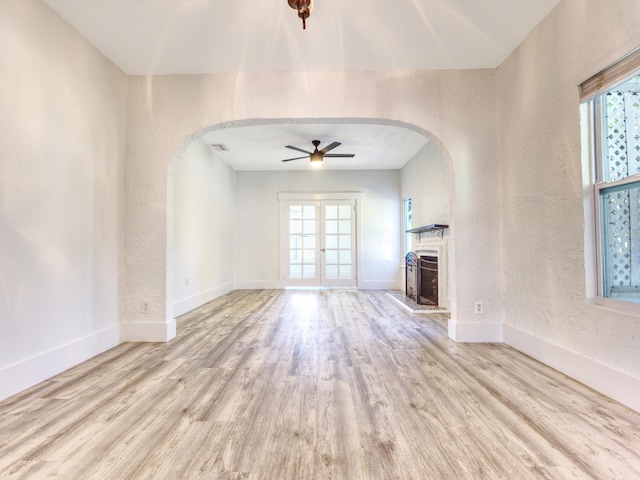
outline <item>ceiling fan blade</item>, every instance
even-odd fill
[[[291,149],[305,153],[311,155],[312,152],[307,151],[303,149],[294,146],[288,145],[285,147]]]
[[[320,153],[324,154],[342,144],[339,142],[334,142],[330,144],[319,150]]]
[[[350,158],[355,156],[355,154],[325,154],[324,157],[335,158],[339,157],[348,158],[346,157]]]
[[[305,158],[310,158],[307,156],[303,156],[305,157],[299,157],[287,159],[282,160],[282,162],[287,162],[291,161]]]

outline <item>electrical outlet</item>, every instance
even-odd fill
[[[150,313],[150,302],[148,301],[143,301],[141,307],[141,311],[146,314]]]
[[[476,300],[474,306],[474,313],[477,314],[482,314],[483,312],[483,301],[479,300]]]

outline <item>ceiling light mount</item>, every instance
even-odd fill
[[[313,0],[288,0],[289,6],[297,11],[298,17],[302,19],[303,29],[306,29],[306,20],[310,15],[311,11],[313,8]]]

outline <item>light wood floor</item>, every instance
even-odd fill
[[[510,479],[640,479],[640,415],[604,397],[502,344],[455,344],[446,337],[446,317],[408,314],[383,292],[349,291],[235,291],[179,319],[178,337],[168,344],[124,344],[0,404],[0,479],[200,479]]]

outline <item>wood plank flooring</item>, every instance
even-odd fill
[[[0,403],[0,479],[9,479],[284,479],[512,479],[640,479],[640,415],[506,346],[497,344],[456,344],[446,337],[446,317],[441,314],[412,316],[382,291],[299,291],[255,290],[232,292],[178,319],[178,337],[168,344],[125,344]]]

